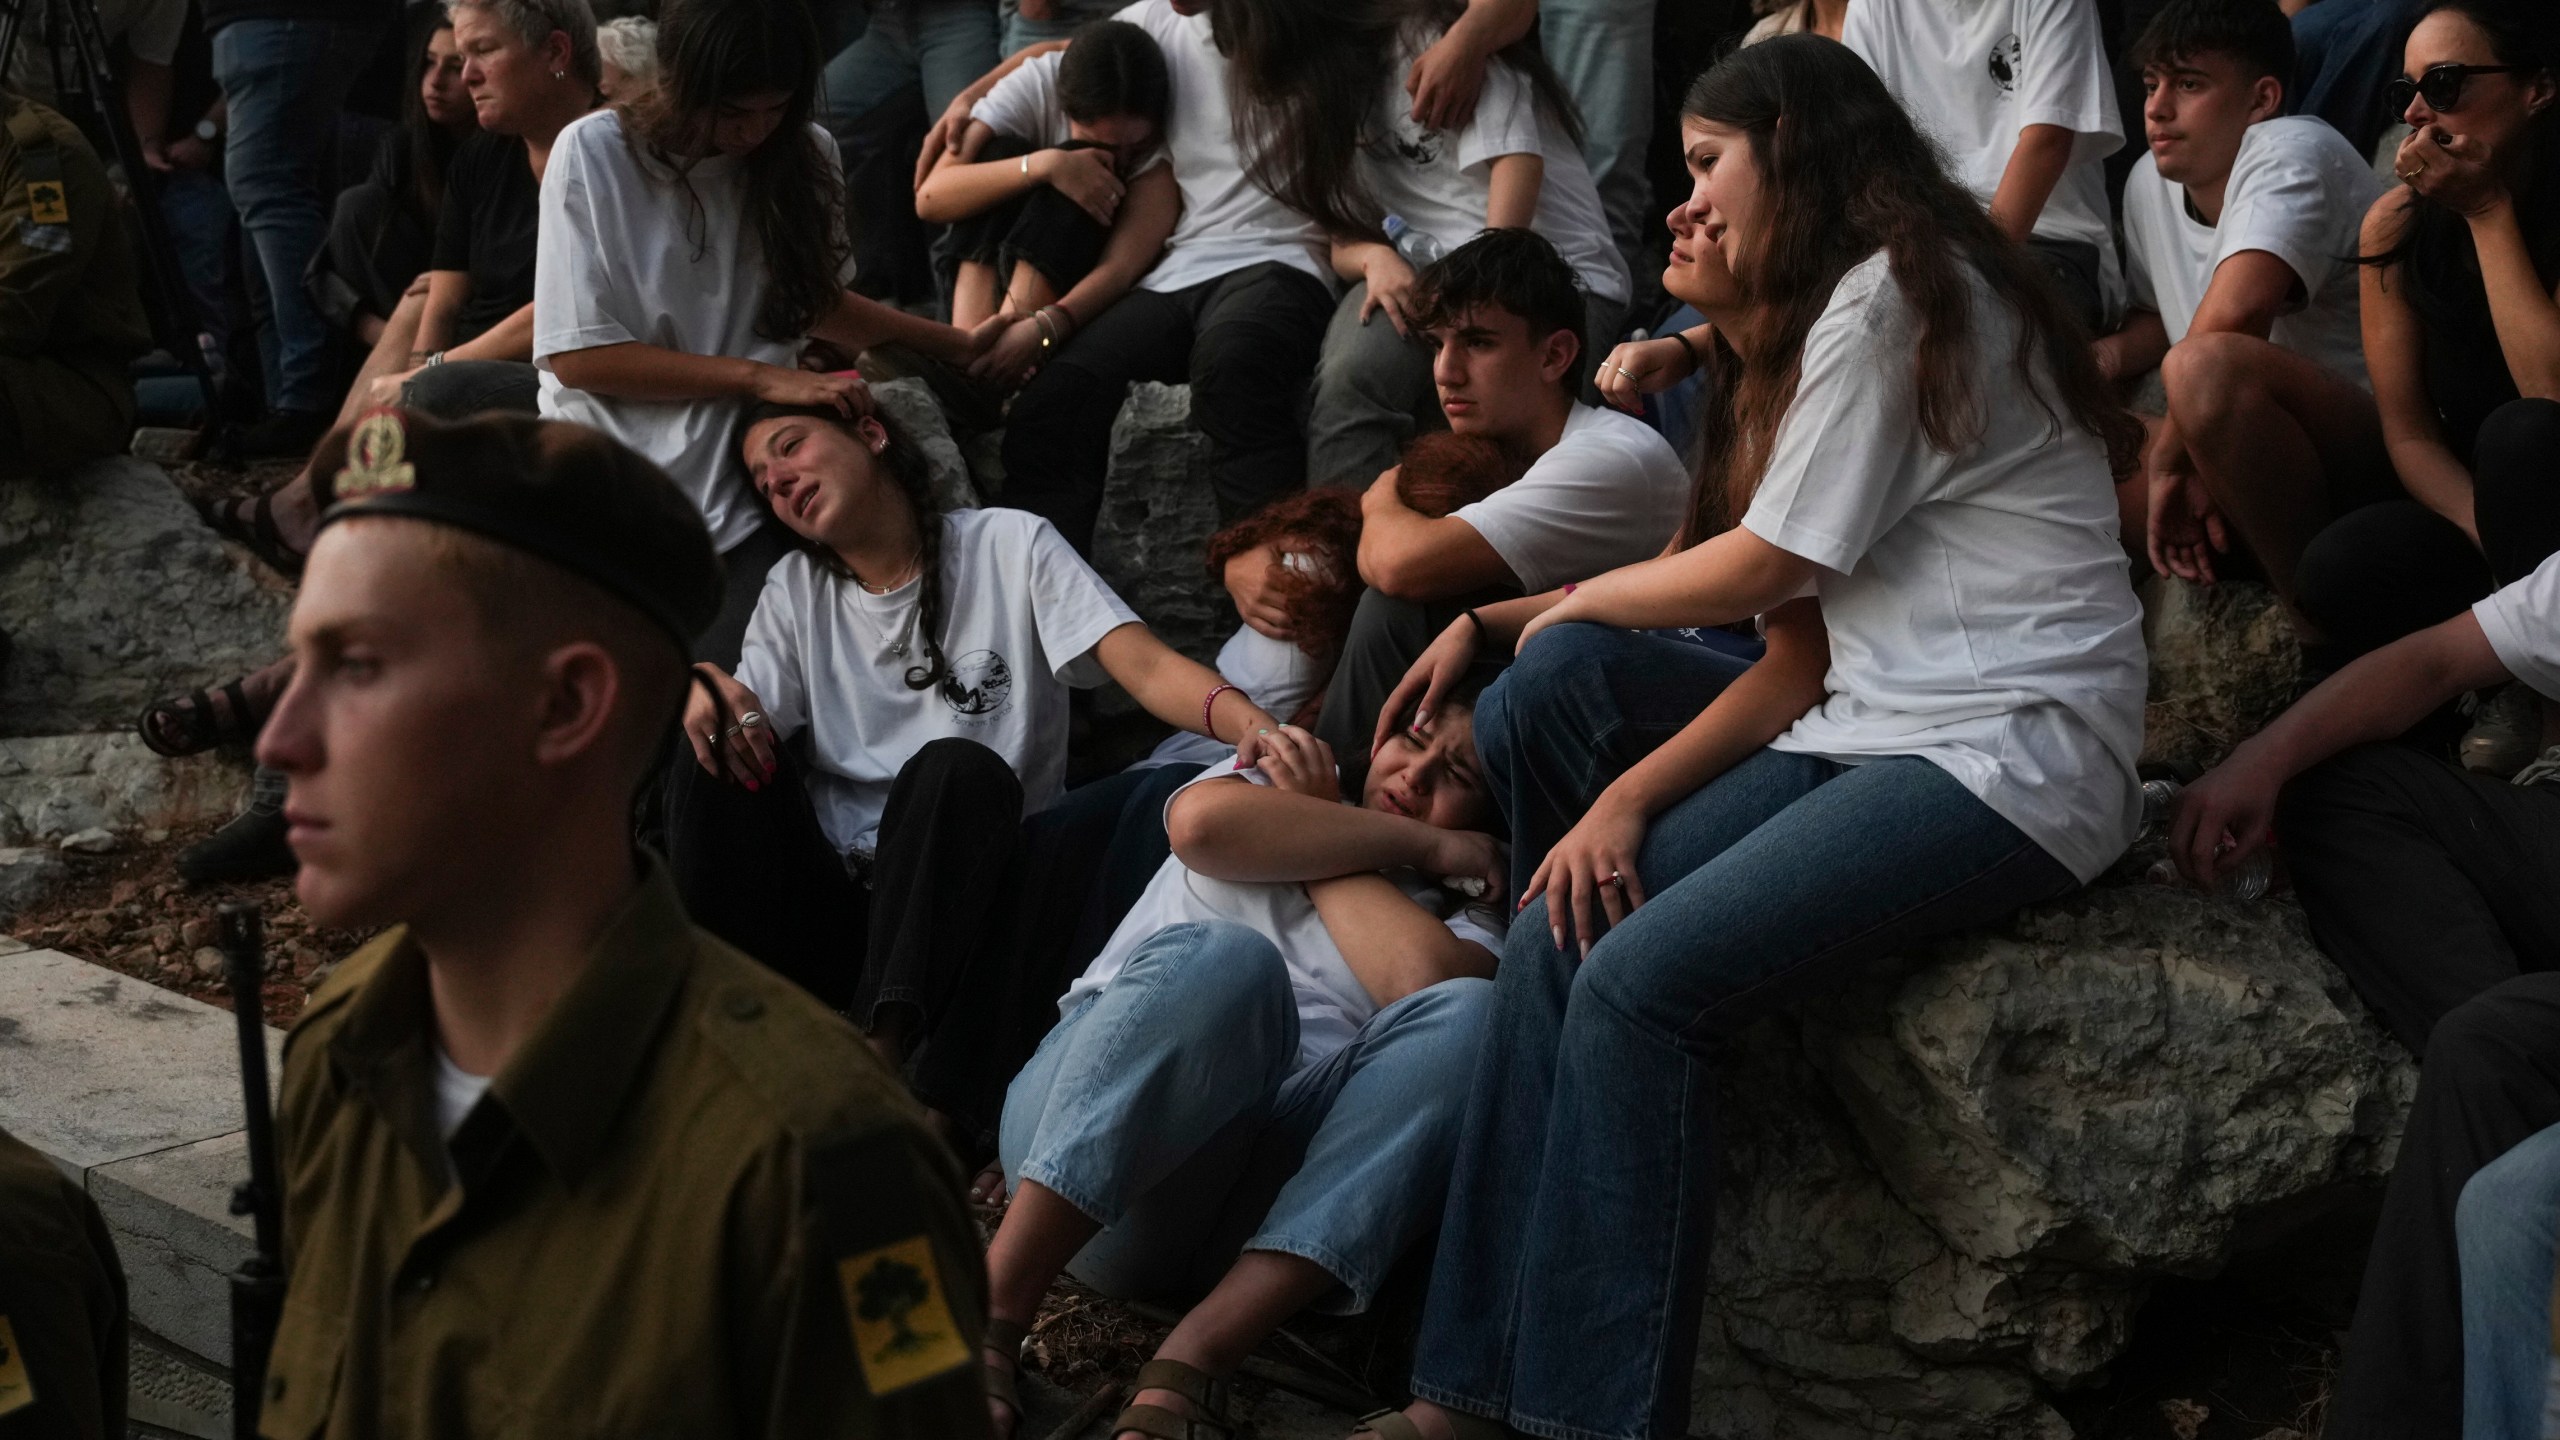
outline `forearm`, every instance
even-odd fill
[[[2408,493],[2426,507],[2476,537],[2473,484],[2469,471],[2442,441],[2430,437],[2393,440],[2387,447],[2394,470]]]
[[[1463,940],[1380,874],[1360,874],[1308,882],[1305,888],[1336,947],[1373,1002],[1381,1008],[1445,980],[1464,976],[1491,977],[1494,958],[1480,945]]]
[[[1423,822],[1232,779],[1199,786],[1181,796],[1167,817],[1172,850],[1188,868],[1217,879],[1256,882],[1301,882],[1408,867],[1423,868],[1435,849],[1437,832]]]
[[[471,340],[445,350],[447,361],[475,360],[524,362],[531,358],[533,332],[532,305],[528,303]]]
[[[1747,619],[1797,597],[1818,568],[1738,526],[1688,550],[1616,570],[1578,585],[1567,603],[1573,620],[1606,624],[1627,630],[1724,625]]]
[[[1276,724],[1246,692],[1229,684],[1218,672],[1178,653],[1140,624],[1132,623],[1111,632],[1097,647],[1097,656],[1107,672],[1150,714],[1175,728],[1234,744],[1257,728],[1270,728]]]
[[[1102,315],[1134,286],[1158,260],[1179,216],[1179,192],[1167,166],[1158,166],[1134,178],[1099,260],[1088,274],[1058,298],[1056,305],[1066,311],[1070,324],[1080,328]]]
[[[742,358],[698,356],[636,341],[559,353],[550,357],[551,368],[564,386],[602,396],[641,401],[682,401],[708,399],[742,399],[752,396],[760,363]]]
[[[2125,324],[2117,331],[2098,340],[2093,347],[2102,374],[2110,381],[2119,381],[2146,374],[2160,364],[2170,348],[2164,323],[2156,311],[2136,310],[2129,314]]]
[[[1487,229],[1525,229],[1531,227],[1539,202],[1543,180],[1543,158],[1535,153],[1518,153],[1496,157],[1490,164],[1487,211],[1484,223]]]
[[[1369,500],[1355,563],[1363,582],[1397,599],[1420,602],[1441,600],[1497,585],[1517,585],[1517,578],[1504,560],[1469,522],[1455,516],[1432,518],[1408,508],[1390,493]]]
[[[956,354],[962,342],[961,331],[850,291],[842,291],[837,305],[819,317],[810,329],[811,336],[828,342],[851,355],[882,344],[898,342],[929,356],[947,360],[967,357]]]
[[[1376,240],[1350,239],[1334,236],[1330,244],[1330,260],[1337,277],[1354,282],[1366,281],[1368,264],[1381,252],[1392,254],[1392,247]]]
[[[1628,804],[1650,820],[1771,742],[1824,699],[1828,660],[1827,636],[1815,601],[1792,601],[1771,617],[1768,652],[1731,683],[1689,724],[1606,787],[1599,802]]]
[[[1989,207],[1991,217],[2013,240],[2023,243],[2030,237],[2046,203],[2069,162],[2075,142],[2072,132],[2060,126],[2040,124],[2024,126]]]
[[[2539,277],[2511,201],[2503,200],[2471,220],[2471,229],[2501,349],[2521,396],[2530,399],[2560,400],[2560,308]]]
[[[2272,767],[2273,773],[2289,778],[2355,745],[2396,738],[2455,696],[2512,678],[2489,644],[2476,616],[2468,612],[2367,654],[2323,682],[2236,751],[2229,763]]]
[[[1537,0],[1470,0],[1464,11],[1449,27],[1447,35],[1462,37],[1468,45],[1479,53],[1488,56],[1525,37],[1537,19]]]
[[[1031,173],[1032,154],[1014,158],[968,163],[946,158],[916,193],[916,211],[919,218],[933,224],[949,224],[978,214],[1037,188],[1044,182]]]
[[[148,146],[166,138],[173,87],[171,66],[138,60],[131,61],[125,84],[128,115],[138,141]]]
[[[428,292],[411,347],[411,363],[421,362],[428,355],[447,348],[455,332],[460,311],[469,296],[469,280],[466,273],[457,271],[430,271],[428,279]]]

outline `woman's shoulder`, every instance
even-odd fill
[[[574,120],[560,131],[551,147],[550,166],[556,169],[564,158],[573,166],[628,165],[636,162],[626,142],[621,112],[605,105]]]

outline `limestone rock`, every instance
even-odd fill
[[[2288,904],[2231,905],[2186,891],[2112,882],[1981,933],[1945,941],[1749,1034],[1722,1070],[1726,1149],[1693,1430],[1712,1437],[2058,1440],[2069,1432],[2044,1396],[2099,1380],[2127,1342],[2134,1315],[2156,1277],[2211,1275],[2236,1254],[2384,1177],[2416,1079],[2412,1061],[2365,1013]]]
[[[68,866],[55,851],[37,847],[0,848],[0,924],[44,898],[68,874]]]
[[[149,699],[251,670],[280,655],[287,596],[253,578],[249,561],[232,553],[203,525],[166,474],[147,462],[121,456],[89,465],[70,475],[0,486],[0,628],[12,641],[0,678],[0,735],[55,735],[128,725]]]
[[[2171,577],[2155,577],[2143,586],[2145,640],[2151,656],[2143,765],[2194,771],[2210,767],[2289,704],[2297,682],[2301,661],[2291,628],[2271,590],[2260,584],[2226,581],[2207,588]]]
[[[130,732],[0,739],[0,844],[49,843],[91,829],[131,833],[223,818],[236,812],[246,787],[247,767],[212,754],[171,761],[153,754]]]
[[[983,503],[938,401],[922,378],[902,378],[874,383],[870,389],[877,407],[916,441],[928,460],[937,506],[945,510],[974,507]]]
[[[1133,386],[1113,430],[1109,476],[1091,558],[1102,576],[1170,646],[1208,664],[1239,623],[1228,595],[1205,568],[1206,541],[1220,526],[1210,481],[1207,440],[1189,425],[1189,388],[1142,382]]]

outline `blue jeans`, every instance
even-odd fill
[[[1286,966],[1268,938],[1229,922],[1169,926],[1147,941],[1115,979],[1060,1022],[1012,1084],[1005,1106],[999,1146],[1009,1185],[1034,1180],[1105,1227],[1071,1262],[1072,1274],[1109,1295],[1184,1303],[1205,1293],[1246,1249],[1294,1254],[1321,1266],[1342,1288],[1319,1308],[1353,1314],[1368,1307],[1398,1257],[1436,1222],[1494,988],[1481,979],[1446,980],[1385,1007],[1342,1049],[1295,1074],[1299,1024]]]
[[[2326,119],[2362,153],[2370,153],[2383,128],[2398,116],[2385,115],[2382,86],[2401,72],[2404,41],[2423,7],[2423,0],[2320,0],[2293,18],[2299,94],[2294,97],[2293,112]]]
[[[1419,1397],[1544,1437],[1664,1440],[1684,1435],[1718,1176],[1712,1067],[1726,1039],[1779,1004],[1928,938],[1981,924],[2073,887],[2070,872],[1934,765],[1908,756],[1851,766],[1763,749],[1656,818],[1638,860],[1649,901],[1601,939],[1582,964],[1551,942],[1543,899],[1514,919],[1497,981],[1496,1007],[1461,1136],[1411,1386]]]
[[[998,22],[993,0],[886,0],[873,6],[864,33],[827,63],[822,82],[823,118],[837,132],[911,84],[921,84],[928,116],[939,116],[954,97],[998,63]]]
[[[2556,1264],[2560,1266],[2560,1125],[2541,1130],[2474,1174],[2462,1188],[2455,1216],[2461,1275],[2465,1440],[2527,1440],[2538,1435],[2551,1366],[2551,1311]]]
[[[1051,18],[1044,20],[1027,19],[1019,14],[1015,0],[1003,0],[1001,7],[1001,51],[1008,57],[1034,44],[1070,38],[1076,29],[1094,19],[1110,18],[1121,6],[1114,0],[1096,4],[1093,0],[1053,0]]]
[[[340,111],[354,79],[372,55],[382,29],[379,23],[243,18],[224,25],[211,40],[213,73],[227,101],[229,132],[225,153],[225,181],[269,293],[277,344],[265,378],[269,409],[321,413],[333,412],[340,398],[328,372],[329,326],[304,290],[303,277],[325,240],[329,218],[328,161]]]
[[[1737,649],[1578,622],[1544,630],[1478,700],[1474,723],[1477,750],[1491,794],[1510,830],[1510,895],[1522,894],[1546,855],[1611,782],[1687,725],[1756,658],[1757,643],[1727,636]]]
[[[1641,258],[1648,225],[1659,225],[1646,172],[1652,121],[1654,0],[1541,0],[1540,37],[1547,56],[1583,114],[1586,156],[1613,238],[1635,274],[1644,274]]]

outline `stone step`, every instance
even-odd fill
[[[246,1175],[236,1033],[231,1013],[63,953],[6,942],[17,950],[0,956],[0,1125],[36,1148],[87,1189],[110,1224],[128,1280],[134,1321],[177,1351],[215,1368],[229,1363],[227,1278],[250,1248],[249,1222],[227,1213],[230,1188]],[[281,1031],[268,1029],[271,1075],[281,1072]]]

